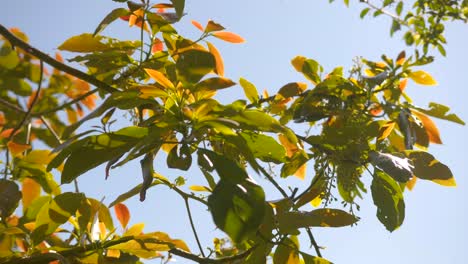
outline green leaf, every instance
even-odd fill
[[[284,213],[278,215],[278,222],[280,230],[284,233],[288,233],[298,229],[298,228],[313,227],[341,227],[351,225],[357,222],[358,220],[356,217],[344,211],[337,209],[323,208],[321,209],[317,209],[309,212],[295,211],[284,212]]]
[[[53,194],[60,194],[60,187],[50,172],[47,172],[45,166],[41,164],[36,164],[28,162],[22,160],[18,162],[18,169],[23,170],[29,174],[28,176],[32,178],[38,182],[46,193]]]
[[[194,84],[198,82],[207,74],[215,69],[216,65],[215,58],[210,52],[206,51],[192,49],[186,51],[179,54],[179,57],[176,62],[176,66],[177,72],[181,80],[188,83]]]
[[[262,188],[249,180],[245,180],[237,184],[225,179],[221,179],[218,183],[212,194],[208,197],[208,205],[214,220],[216,226],[228,234],[231,239],[236,243],[240,243],[256,232],[263,220],[266,205],[264,192]]]
[[[321,80],[320,74],[323,72],[323,67],[316,61],[312,59],[308,59],[302,56],[297,56],[292,60],[292,64],[296,70],[297,71],[303,73],[303,75],[313,83],[315,84],[320,82]]]
[[[110,230],[114,230],[114,227],[113,220],[110,213],[109,208],[104,205],[104,204],[97,200],[92,198],[87,198],[87,200],[90,204],[91,208],[91,215],[93,216],[97,213],[99,221],[104,223],[107,229]]]
[[[127,9],[123,8],[117,8],[113,10],[100,22],[93,34],[93,36],[97,35],[98,34],[104,30],[108,25],[117,19],[122,16],[128,15],[129,13],[129,11]]]
[[[192,161],[191,151],[189,146],[185,144],[180,147],[179,154],[178,151],[178,147],[177,145],[172,148],[168,155],[167,160],[167,164],[169,168],[177,168],[186,171],[190,168]]]
[[[448,166],[441,163],[437,160],[429,153],[422,151],[405,151],[408,158],[414,163],[413,175],[421,179],[430,180],[439,184],[446,186],[455,186],[456,184],[452,173]]]
[[[14,212],[17,207],[22,196],[18,186],[15,182],[8,180],[4,179],[0,179],[0,216],[2,220],[3,220],[9,216]]]
[[[11,91],[17,95],[22,96],[27,96],[31,95],[32,91],[31,85],[23,79],[8,77],[2,78],[0,81],[0,89],[2,89],[6,91]]]
[[[184,12],[185,0],[171,0],[171,2],[173,5],[176,11],[177,16],[180,18],[183,16]]]
[[[278,245],[273,256],[273,263],[276,264],[286,264],[299,263],[299,259],[298,250],[299,247],[297,239],[295,236],[291,236],[291,238],[285,238],[282,242],[282,243]]]
[[[307,153],[306,152],[302,150],[303,151],[298,151],[294,153],[287,163],[284,164],[281,170],[281,177],[284,178],[294,174],[297,170],[309,160]]]
[[[222,89],[230,87],[236,84],[236,83],[231,80],[227,78],[219,77],[211,77],[213,78],[206,79],[202,81],[195,85],[195,91],[199,92],[200,91],[213,91]]]
[[[20,60],[18,56],[17,52],[10,47],[4,45],[0,50],[0,66],[7,69],[11,70],[13,69],[19,64]]]
[[[199,160],[204,160],[215,168],[219,176],[222,180],[228,181],[234,183],[239,183],[245,181],[248,177],[247,172],[242,168],[235,162],[229,159],[224,156],[212,151],[205,149],[198,149]]]
[[[403,1],[400,1],[397,5],[395,9],[397,15],[400,16],[403,9],[403,5],[404,5]]]
[[[465,122],[458,117],[457,115],[452,113],[448,114],[450,108],[444,105],[432,102],[430,102],[429,105],[429,110],[424,109],[417,107],[411,107],[417,110],[433,117],[449,121],[463,125],[465,125]]]
[[[82,174],[95,167],[106,162],[119,157],[132,148],[140,140],[148,134],[148,128],[130,126],[132,127],[127,127],[113,133],[107,133],[95,136],[91,136],[81,141],[87,142],[73,149],[65,163],[61,178],[61,183],[69,183]]]
[[[300,253],[304,261],[304,264],[331,264],[333,263],[323,258],[315,256],[310,255],[304,252],[300,251]]]
[[[382,153],[374,151],[369,151],[369,158],[371,163],[383,171],[394,179],[400,182],[407,182],[413,175],[413,170],[412,172],[413,165],[410,164],[408,158],[402,158],[386,153]]]
[[[287,98],[299,95],[307,88],[307,84],[298,82],[291,82],[293,83],[289,83],[280,88],[281,89],[277,92],[284,98]]]
[[[49,196],[41,196],[36,199],[29,205],[24,214],[24,216],[27,220],[31,220],[31,221],[36,219],[37,215],[40,210],[44,205],[45,204],[50,202],[52,198]]]
[[[360,18],[363,19],[367,14],[370,10],[370,8],[365,8],[361,11],[360,16]]]
[[[377,217],[387,230],[391,232],[398,228],[403,223],[405,215],[405,205],[401,188],[392,178],[385,173],[379,170],[375,170],[374,177],[371,186],[371,190],[374,203],[377,207]]]
[[[255,133],[247,131],[240,133],[241,137],[245,139],[247,145],[253,154],[255,158],[257,158],[265,162],[273,162],[277,164],[281,163],[286,161],[286,152],[285,148],[274,139],[272,137],[262,134]]]
[[[256,110],[245,110],[229,118],[246,126],[246,128],[250,128],[254,130],[258,130],[268,132],[281,132],[285,131],[284,127],[280,124],[278,120],[266,113],[262,111]]]
[[[49,216],[52,221],[58,224],[62,224],[68,221],[69,218],[76,213],[76,212],[85,198],[85,194],[81,193],[66,192],[57,196],[50,202],[49,207]]]
[[[259,98],[259,95],[256,87],[250,82],[243,78],[240,78],[239,81],[240,84],[243,89],[245,94],[247,98],[251,103],[255,103],[258,102]]]

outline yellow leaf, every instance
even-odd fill
[[[119,250],[123,252],[129,253],[134,255],[138,257],[147,259],[162,256],[158,251],[166,251],[171,250],[169,246],[165,244],[151,243],[139,243],[141,241],[131,240],[124,243],[121,243],[110,247],[107,249]]]
[[[138,86],[134,87],[134,88],[139,90],[141,94],[140,97],[145,99],[153,97],[154,98],[158,97],[160,98],[164,98],[168,96],[167,92],[153,85],[140,85],[142,86]]]
[[[58,154],[51,154],[50,150],[33,150],[27,154],[23,160],[24,161],[30,163],[46,165]]]
[[[7,144],[7,146],[9,150],[14,157],[16,157],[20,155],[26,150],[30,149],[31,147],[30,145],[20,144],[18,144],[12,141],[9,141]]]
[[[376,62],[376,67],[381,68],[386,68],[387,66],[385,62]]]
[[[301,72],[302,72],[302,70],[304,63],[306,59],[305,57],[301,56],[296,56],[291,62],[296,71]]]
[[[21,193],[22,191],[22,196],[23,212],[26,211],[26,210],[31,203],[40,196],[41,190],[41,186],[34,180],[30,178],[26,177],[23,181],[22,184],[22,188]]]
[[[119,203],[114,206],[114,210],[117,218],[123,228],[126,228],[130,218],[130,213],[128,208],[123,203]]]
[[[320,196],[315,197],[311,202],[310,202],[313,207],[317,207],[320,206],[321,202],[322,202],[322,200]]]
[[[281,134],[279,134],[278,137],[280,142],[286,150],[286,153],[288,157],[292,157],[296,151],[297,152],[299,149],[300,148],[296,145],[290,142],[285,135]]]
[[[128,229],[123,235],[124,236],[137,236],[142,234],[143,232],[144,227],[144,223],[137,223]]]
[[[418,71],[412,72],[409,74],[409,78],[410,78],[415,82],[422,85],[436,85],[438,84],[436,80],[428,73],[424,71],[420,70]]]
[[[209,187],[203,186],[193,185],[188,188],[191,190],[197,192],[212,192],[212,191]]]
[[[379,132],[380,136],[379,136],[378,140],[382,140],[388,137],[393,130],[395,126],[396,123],[393,121],[389,121],[381,127]]]
[[[411,111],[413,115],[414,115],[421,121],[428,136],[430,142],[433,143],[438,144],[442,144],[442,142],[440,138],[440,134],[438,129],[434,122],[426,115],[420,112],[413,109]]]
[[[240,36],[234,33],[225,31],[220,31],[218,32],[213,32],[212,35],[218,38],[231,43],[242,43],[246,41]]]
[[[108,249],[106,252],[106,256],[112,258],[120,258],[120,250],[116,249]]]
[[[456,187],[456,182],[454,178],[453,177],[445,180],[439,179],[431,180],[434,182],[441,185],[451,187]]]
[[[100,41],[103,38],[99,36],[93,37],[93,34],[85,33],[80,35],[72,37],[68,39],[57,48],[60,50],[64,50],[74,52],[88,52],[103,51],[109,49],[109,47]]]
[[[368,77],[372,77],[376,75],[375,74],[372,70],[367,68],[367,69],[364,70],[364,72]]]
[[[212,43],[208,42],[207,41],[208,48],[210,53],[214,56],[215,60],[215,72],[220,76],[224,76],[224,65],[223,60],[219,51],[218,50]]]
[[[164,74],[156,70],[146,68],[145,70],[149,76],[155,80],[164,87],[167,88],[171,89],[175,89],[175,88],[172,82],[164,76]]]

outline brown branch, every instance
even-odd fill
[[[16,46],[22,49],[26,52],[36,57],[45,62],[53,67],[71,75],[75,77],[91,84],[109,93],[112,93],[118,91],[117,89],[104,82],[101,81],[92,76],[58,61],[41,51],[33,47],[27,43],[20,39],[10,32],[7,28],[0,24],[0,34],[6,38],[13,46]]]
[[[99,90],[97,88],[92,90],[91,90],[86,93],[79,96],[68,102],[53,108],[49,109],[39,112],[33,112],[32,115],[36,117],[56,112],[74,104],[95,93]]]
[[[25,113],[25,111],[17,106],[13,104],[8,101],[1,98],[0,99],[0,108],[1,106],[5,106],[5,107],[14,111],[20,114]]]
[[[306,228],[307,233],[309,237],[311,244],[314,248],[316,252],[318,257],[322,257],[322,255],[320,251],[320,248],[317,243],[314,237],[310,228],[308,228],[310,227]]]
[[[233,261],[242,259],[248,256],[256,247],[255,246],[239,254],[227,257],[219,258],[218,259],[204,258],[176,248],[169,250],[169,253],[200,263],[207,264],[232,263]]]

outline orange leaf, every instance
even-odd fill
[[[389,121],[380,128],[379,135],[380,135],[378,139],[378,140],[382,140],[388,137],[393,130],[395,126],[396,123],[393,121]]]
[[[408,79],[407,78],[403,78],[405,79],[400,80],[399,87],[400,91],[402,91],[402,93],[405,89],[406,88]]]
[[[76,122],[78,121],[78,117],[77,112],[70,108],[66,108],[67,120],[68,118],[69,124],[77,123]]]
[[[41,190],[41,186],[34,180],[30,178],[26,177],[23,181],[22,184],[22,188],[21,193],[22,191],[22,197],[23,211],[25,211],[28,207],[34,200],[40,196]]]
[[[299,150],[298,146],[290,142],[285,135],[281,134],[279,134],[278,137],[281,144],[285,147],[286,151],[288,157],[292,157],[296,151],[297,152]]]
[[[119,18],[125,21],[129,21],[130,17],[130,15],[125,15],[127,16],[120,16]]]
[[[234,33],[225,31],[219,31],[221,32],[216,32],[212,33],[212,35],[218,38],[231,43],[242,43],[246,41],[240,36]]]
[[[375,104],[370,110],[370,114],[374,116],[378,116],[383,110],[381,105],[379,104]]]
[[[130,218],[130,213],[128,208],[123,203],[119,203],[114,206],[115,213],[118,220],[124,229],[125,228],[126,228]]]
[[[155,53],[163,50],[163,43],[160,39],[156,38],[155,39],[153,43],[151,51],[154,54]]]
[[[406,184],[407,189],[411,191],[412,191],[416,183],[417,179],[417,177],[413,176]]]
[[[64,63],[64,60],[61,54],[62,53],[56,52],[55,56],[56,60],[62,63]]]
[[[405,51],[402,51],[398,56],[396,62],[397,65],[402,65],[405,61],[406,54]]]
[[[31,148],[31,146],[30,145],[18,144],[12,141],[9,141],[7,144],[7,146],[9,150],[15,158],[16,157],[18,156],[26,150]]]
[[[144,14],[144,10],[141,8],[137,10],[136,10],[130,15],[129,20],[129,26],[131,27],[136,24],[136,22],[142,18],[143,18]]]
[[[10,137],[12,132],[13,132],[14,128],[9,128],[11,129],[6,129],[1,132],[0,135],[0,139],[8,138]],[[19,130],[15,132],[15,135],[19,133],[20,132]]]
[[[155,80],[164,87],[167,88],[174,89],[174,86],[172,82],[168,79],[166,77],[164,74],[156,70],[145,68],[147,69],[144,69],[149,76]]]
[[[201,25],[202,24],[194,20],[191,21],[192,25],[193,25],[201,31],[203,32],[204,30],[203,26]]]
[[[211,54],[214,56],[216,65],[215,72],[220,76],[224,76],[224,64],[221,55],[217,49],[212,43],[208,42],[207,43],[208,47]]]
[[[442,142],[440,138],[440,134],[438,129],[434,122],[426,115],[422,113],[415,110],[411,110],[412,114],[416,116],[422,123],[427,134],[429,138],[429,141],[436,144],[442,144]]]
[[[303,164],[294,174],[294,176],[302,180],[304,180],[306,172],[306,164]]]
[[[159,4],[155,4],[151,7],[154,8],[173,8],[173,5],[168,3],[157,3]]]

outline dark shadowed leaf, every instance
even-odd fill
[[[374,176],[371,187],[371,190],[374,203],[377,207],[377,217],[387,230],[391,232],[398,228],[403,223],[405,216],[405,205],[401,188],[393,179],[383,172],[379,170],[375,170]]]
[[[22,196],[18,186],[15,182],[3,179],[0,179],[0,215],[2,219],[4,219],[12,214],[17,207]]]
[[[214,56],[210,52],[199,50],[192,49],[181,53],[176,63],[177,72],[180,77],[182,81],[194,84],[198,82],[207,74],[212,71],[216,68],[216,62]]]
[[[437,160],[429,153],[422,151],[406,151],[406,154],[410,160],[414,163],[413,175],[421,179],[430,180],[436,183],[446,186],[456,186],[455,180],[451,171],[446,165],[441,163]]]
[[[98,34],[104,30],[108,25],[117,19],[122,16],[128,15],[130,11],[124,8],[117,8],[113,10],[100,22],[93,34],[93,36],[97,35]]]
[[[401,158],[397,156],[386,153],[382,153],[374,151],[369,151],[369,158],[371,163],[399,182],[407,182],[413,175],[413,165],[410,164],[408,158]]]

